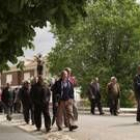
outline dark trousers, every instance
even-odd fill
[[[4,109],[4,107],[2,101],[0,101],[0,113],[2,113]]]
[[[14,102],[14,113],[20,113],[21,111],[21,103],[20,102],[16,102],[15,104]]]
[[[5,114],[10,115],[13,113],[13,104],[11,103],[3,103],[4,111]]]
[[[137,113],[136,120],[140,122],[140,99],[137,99]]]
[[[34,114],[33,109],[31,105],[29,106],[30,105],[26,106],[28,105],[23,105],[23,113],[25,122],[28,124],[31,118],[32,124],[34,124]]]
[[[112,97],[114,98],[110,98],[109,101],[110,113],[113,115],[117,115],[118,109],[118,97]]]
[[[103,113],[102,109],[101,100],[99,99],[92,99],[90,100],[91,104],[91,113],[94,114],[95,114],[95,107],[97,106],[100,113],[100,114]]]
[[[51,126],[51,120],[49,110],[49,105],[44,106],[46,105],[42,106],[36,105],[34,107],[34,116],[35,124],[38,130],[39,128],[40,130],[42,123],[41,113],[42,115],[43,113],[44,119],[44,121],[46,130],[49,130]]]

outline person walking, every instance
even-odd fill
[[[69,68],[69,67],[65,68],[66,71],[67,71],[68,74],[68,79],[72,84],[74,88],[74,92],[75,92],[75,88],[78,84],[77,84],[77,81],[76,79],[75,76],[72,75],[72,71],[71,68]],[[74,113],[74,117],[76,121],[78,120],[78,109],[77,109],[76,101],[75,100],[73,105],[73,113]],[[67,126],[67,122],[66,122],[66,119],[64,119],[64,122],[65,122],[65,126]],[[64,117],[65,118],[65,117]]]
[[[45,124],[46,132],[49,132],[51,129],[51,120],[49,110],[50,93],[50,91],[48,87],[44,84],[42,76],[39,76],[38,79],[37,83],[34,84],[31,89],[31,97],[34,107],[34,116],[35,124],[38,132],[41,128],[42,122],[41,114],[43,113]]]
[[[99,79],[96,77],[94,81],[93,79],[89,86],[88,92],[88,96],[91,104],[91,112],[94,116],[95,112],[95,107],[97,106],[101,116],[102,115],[104,114],[104,113],[102,109],[101,101],[101,97],[100,88]]]
[[[134,88],[135,96],[137,103],[137,110],[136,121],[139,122],[140,122],[140,64],[138,67],[136,76],[134,78]]]
[[[116,115],[114,116],[118,115],[118,102],[120,98],[120,87],[118,83],[117,84],[117,80],[116,77],[112,76],[114,77],[111,77],[111,80],[107,85],[108,98],[109,102],[110,111],[111,115]]]
[[[7,83],[5,88],[3,89],[2,94],[1,100],[2,100],[4,107],[5,113],[7,114],[6,119],[7,117],[7,120],[11,121],[12,117],[11,114],[12,116],[13,108],[13,92],[10,86],[10,83]]]
[[[13,92],[14,96],[14,102],[13,100],[14,104],[14,113],[20,113],[21,111],[21,103],[19,93],[19,88],[15,88]]]
[[[30,89],[30,83],[27,81],[25,81],[22,88],[21,88],[19,92],[21,101],[22,102],[23,110],[24,119],[27,124],[29,124],[31,118],[32,124],[33,126],[34,124],[34,120],[33,105],[31,100]]]
[[[67,126],[69,129],[71,131],[78,128],[78,126],[74,124],[75,120],[73,112],[74,96],[74,91],[72,83],[68,80],[68,75],[67,71],[64,70],[61,74],[61,78],[57,81],[56,82],[54,86],[55,98],[58,98],[56,99],[55,100],[55,105],[58,106],[57,112],[56,123],[59,131],[63,130],[62,129],[62,127],[64,115],[65,112],[65,118],[68,126]]]
[[[2,98],[2,89],[0,87],[0,113],[4,112],[3,111],[3,107]]]

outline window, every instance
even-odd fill
[[[30,74],[31,73],[27,72],[25,73],[24,74],[24,80],[29,80],[30,78]]]
[[[6,74],[6,83],[12,83],[12,74],[8,74],[7,76]]]

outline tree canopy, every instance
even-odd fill
[[[74,73],[78,79],[79,83],[82,87],[84,93],[85,93],[87,86],[90,82],[92,78],[99,77],[104,93],[106,86],[109,81],[111,76],[116,76],[120,85],[121,83],[123,106],[130,105],[132,104],[128,98],[131,98],[130,90],[132,89],[133,77],[136,72],[136,68],[140,61],[140,5],[134,0],[99,0],[89,3],[86,9],[87,15],[85,20],[80,19],[75,26],[71,27],[71,30],[66,30],[61,27],[61,31],[53,27],[52,31],[56,36],[57,43],[55,47],[49,55],[50,67],[50,71],[55,74],[56,74],[64,68],[68,66],[72,68]],[[104,99],[106,99],[106,94],[104,94]]]
[[[3,1],[1,0],[0,3],[0,70],[2,70],[7,67],[7,61],[9,61],[13,63],[17,62],[17,57],[23,55],[23,48],[33,48],[33,46],[32,42],[35,35],[35,31],[34,28],[37,27],[43,28],[42,27],[47,25],[47,21],[48,21],[53,25],[57,27],[64,26],[64,27],[68,27],[73,24],[76,20],[78,15],[80,15],[84,16],[85,12],[84,8],[86,3],[86,0],[7,0]]]

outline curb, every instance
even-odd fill
[[[118,110],[121,114],[122,113],[126,114],[124,113],[131,113],[129,114],[133,113],[131,114],[136,114],[137,110],[137,108],[121,108]],[[82,113],[89,112],[90,112],[90,108],[80,108],[79,106],[78,110],[80,113],[84,112]],[[110,112],[109,109],[109,108],[104,107],[103,110],[105,112]],[[95,110],[96,111],[98,111],[97,107]]]

